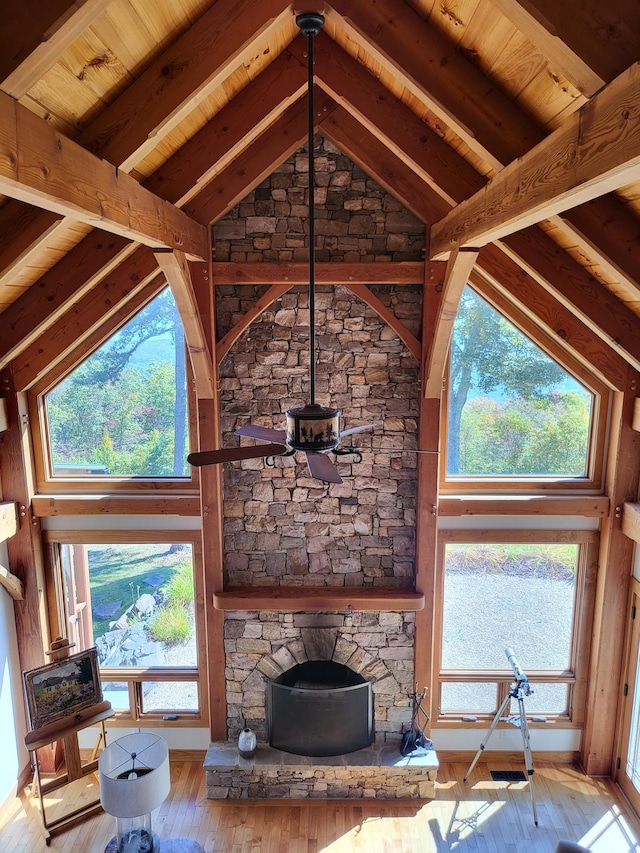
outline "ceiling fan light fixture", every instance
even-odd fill
[[[323,451],[335,449],[340,441],[340,423],[341,413],[337,409],[314,404],[307,404],[303,406],[291,409],[286,412],[286,443],[293,449],[303,451]]]

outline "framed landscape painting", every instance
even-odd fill
[[[58,721],[63,721],[77,714],[84,709],[100,703],[103,699],[98,666],[97,653],[95,647],[24,673],[24,680],[30,724],[31,729],[36,729]]]

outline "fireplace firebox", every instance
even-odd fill
[[[331,661],[307,661],[290,669],[268,684],[268,730],[270,746],[286,752],[313,757],[342,755],[369,746],[372,741],[373,706],[371,684],[360,675],[344,665]]]

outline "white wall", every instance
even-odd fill
[[[0,587],[0,754],[0,803],[15,792],[15,784],[21,772],[29,764],[29,755],[24,745],[24,739],[27,729],[24,713],[22,679],[18,656],[13,601],[4,588]],[[5,543],[0,543],[0,563],[8,567],[8,557]]]

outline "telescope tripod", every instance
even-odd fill
[[[530,789],[534,824],[538,826],[537,812],[534,794],[533,776],[534,772],[529,734],[524,705],[524,697],[532,692],[526,677],[517,677],[511,685],[510,689],[501,706],[498,710],[487,734],[480,746],[464,778],[466,782],[499,722],[503,721],[511,724],[520,729],[523,743],[523,749]],[[515,699],[518,704],[518,715],[502,716],[511,699]]]

